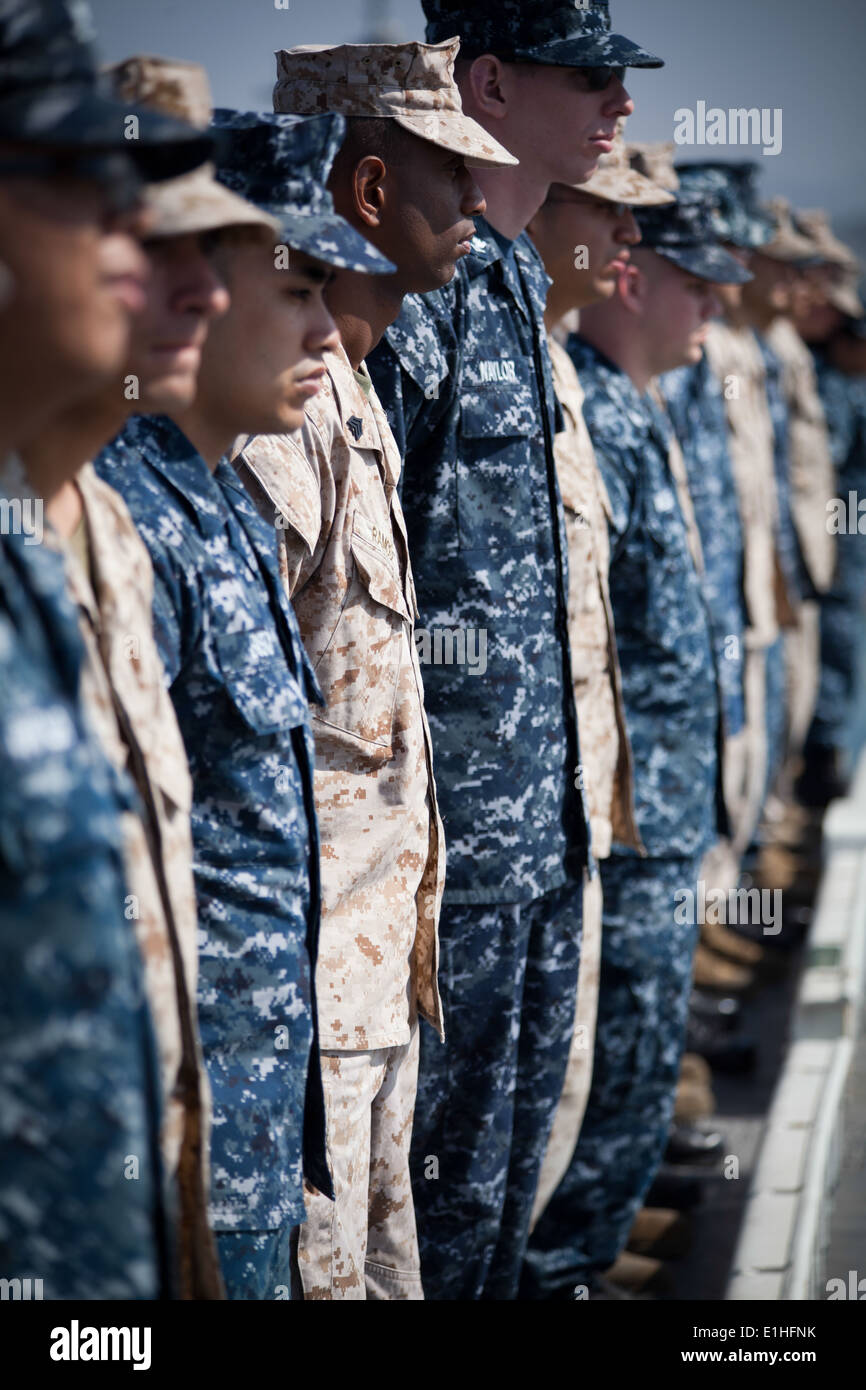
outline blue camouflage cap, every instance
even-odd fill
[[[704,194],[679,191],[675,204],[659,207],[637,208],[634,213],[642,235],[641,249],[651,249],[692,275],[718,284],[744,284],[755,278],[720,243],[713,219],[714,202]]]
[[[107,162],[114,156],[125,155],[144,180],[156,181],[179,176],[202,164],[210,156],[211,138],[179,120],[112,100],[103,88],[97,72],[90,12],[83,0],[0,0],[0,139],[38,148],[49,147],[80,160],[88,158],[93,175],[108,183],[119,176],[117,162]],[[126,129],[131,114],[138,118],[137,139],[129,140]]]
[[[608,0],[586,0],[585,4],[570,0],[449,0],[421,0],[427,21],[426,36],[428,42],[436,43],[457,35],[461,39],[461,58],[475,58],[484,53],[492,53],[506,61],[574,67],[622,66],[654,68],[664,66],[663,61],[624,36],[612,33]]]
[[[368,274],[392,274],[397,268],[337,212],[326,183],[345,133],[345,119],[336,113],[307,117],[278,113],[258,113],[219,109],[213,113],[212,129],[217,137],[217,178],[222,184],[266,212],[278,222],[285,244],[335,267]]]
[[[774,231],[773,221],[759,206],[757,186],[759,167],[756,162],[703,161],[692,163],[683,163],[676,166],[681,188],[708,196],[714,201],[713,223],[719,239],[744,249],[758,249],[771,241]]]

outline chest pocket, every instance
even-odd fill
[[[298,726],[305,722],[307,705],[296,680],[289,668],[274,633],[263,628],[235,633],[214,633],[212,639],[214,656],[227,697],[248,728],[258,734],[271,734]]]
[[[534,528],[535,487],[544,485],[543,427],[532,356],[519,355],[466,363],[461,380],[460,436],[457,465],[457,514],[460,546],[467,550],[514,547],[529,539]],[[541,461],[533,470],[533,457]]]
[[[403,660],[408,659],[407,628],[410,617],[399,574],[397,555],[390,532],[355,511],[351,540],[351,569],[346,596],[336,627],[314,670],[327,705],[324,711],[314,711],[314,725],[342,732],[371,745],[365,751],[383,759],[390,758],[394,712]]]

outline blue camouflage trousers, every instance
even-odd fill
[[[569,1169],[531,1235],[521,1281],[520,1298],[539,1300],[573,1297],[574,1289],[609,1267],[623,1250],[632,1225],[662,1159],[674,1105],[679,1066],[683,1048],[697,929],[680,893],[689,893],[694,904],[701,857],[648,859],[616,854],[601,864],[604,899],[601,972],[592,1087],[578,1142]]]
[[[228,1299],[264,1301],[303,1299],[297,1272],[297,1238],[299,1227],[288,1224],[273,1230],[216,1231],[217,1247]]]
[[[440,924],[440,981],[448,1038],[443,1045],[426,1025],[421,1031],[421,1060],[411,1156],[411,1165],[425,1297],[429,1300],[515,1299],[527,1240],[531,1211],[547,1141],[565,1078],[574,1022],[582,913],[583,883],[573,881],[527,904],[444,906]]]
[[[787,729],[786,675],[783,638],[779,637],[768,649],[766,655],[767,778],[765,789],[765,799],[774,789],[784,766],[786,749]]]
[[[863,594],[866,590],[866,574],[860,591],[855,598],[835,589],[823,597],[821,608],[821,673],[818,702],[808,741],[811,747],[847,749],[852,740],[857,711],[856,704],[858,670],[866,637],[866,613],[863,608]],[[861,542],[866,549],[866,538],[861,538]]]

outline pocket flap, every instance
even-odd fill
[[[540,415],[534,375],[534,365],[531,358],[520,356],[508,359],[485,360],[464,366],[461,382],[461,413],[460,434],[470,438],[525,436],[535,433],[539,427]]]
[[[352,555],[366,588],[374,600],[395,612],[404,620],[409,620],[410,616],[399,573],[396,550],[391,536],[356,511],[353,522]]]
[[[307,704],[279,646],[276,634],[262,629],[214,634],[212,639],[214,652],[227,694],[248,726],[258,733],[270,733],[299,726],[307,720]]]

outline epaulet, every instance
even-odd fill
[[[403,370],[426,392],[441,384],[450,373],[442,343],[444,338],[453,337],[453,297],[440,289],[423,295],[411,294],[405,298],[400,316],[386,331],[385,337],[398,359]]]

